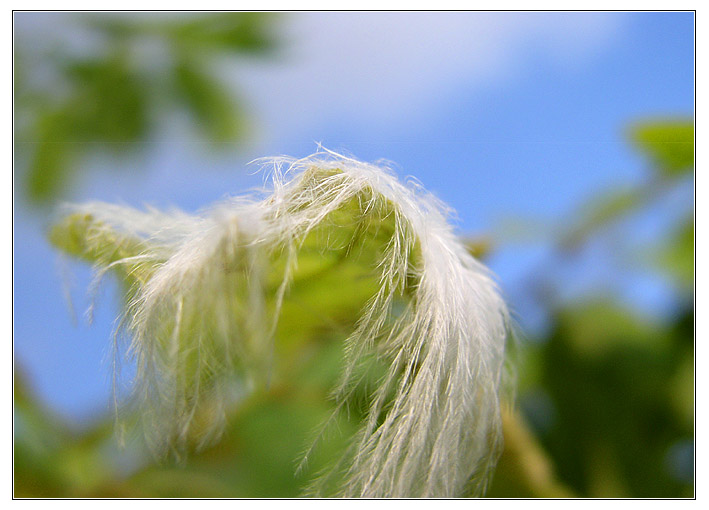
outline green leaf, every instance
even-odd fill
[[[140,76],[133,72],[126,61],[118,57],[105,60],[71,61],[65,64],[64,71],[71,84],[71,93],[56,106],[41,109],[35,120],[27,145],[31,154],[27,180],[27,195],[34,203],[41,203],[63,193],[70,183],[81,155],[97,149],[106,149],[115,154],[125,154],[130,145],[145,137],[149,129],[148,94]]]
[[[55,497],[82,496],[115,475],[115,464],[105,457],[105,447],[112,439],[112,424],[108,421],[78,434],[65,424],[61,419],[42,404],[27,386],[21,373],[21,367],[15,366],[14,395],[14,491],[15,497]]]
[[[74,170],[73,166],[77,153],[77,146],[67,139],[67,133],[71,130],[72,120],[71,113],[65,109],[60,109],[53,111],[47,111],[40,117],[34,130],[36,134],[36,139],[29,141],[29,147],[32,154],[28,170],[26,189],[28,198],[35,203],[40,203],[62,192],[67,188]]]
[[[32,58],[33,52],[25,50],[32,44],[31,39],[18,41],[15,91],[17,111],[16,137],[22,157],[18,158],[26,194],[34,204],[46,203],[63,194],[87,155],[109,152],[114,155],[134,154],[151,135],[158,117],[186,105],[199,128],[210,140],[218,142],[232,141],[246,134],[243,109],[220,83],[208,65],[215,57],[227,55],[266,55],[279,45],[273,30],[275,15],[268,13],[221,13],[204,16],[188,16],[168,21],[161,15],[122,16],[110,15],[83,16],[76,19],[77,25],[88,30],[101,43],[92,48],[92,56],[78,58],[59,45],[46,59]],[[146,57],[152,53],[143,50],[146,44],[162,46],[177,59],[176,69],[156,65]],[[37,76],[50,76],[49,85]]]
[[[692,171],[694,166],[694,123],[692,119],[681,119],[638,124],[630,130],[630,141],[647,156],[660,176],[668,178],[678,177]]]
[[[692,121],[678,120],[638,124],[630,130],[630,141],[649,158],[659,176],[665,179],[680,177],[692,171],[694,163],[694,127]],[[562,235],[561,243],[564,248],[575,248],[592,234],[638,210],[650,202],[663,189],[661,181],[642,184],[637,186],[608,191],[592,198],[583,208],[580,214],[581,220]]]
[[[244,120],[241,115],[241,109],[236,106],[234,99],[225,88],[193,59],[181,59],[174,69],[174,80],[177,97],[188,109],[201,131],[211,140],[217,142],[225,142],[234,140],[245,133]]]
[[[605,355],[610,351],[620,348],[648,348],[653,345],[660,346],[667,340],[660,336],[653,336],[653,332],[656,327],[649,318],[636,316],[626,309],[617,305],[611,300],[597,298],[576,305],[565,310],[558,320],[565,329],[565,339],[580,357],[590,358]]]
[[[133,70],[127,60],[119,54],[107,58],[73,63],[67,67],[67,74],[74,84],[74,95],[69,102],[74,123],[69,129],[73,130],[66,137],[80,142],[104,142],[108,148],[114,150],[125,149],[120,144],[135,142],[146,136],[150,124],[148,112],[150,99],[146,85],[141,75]]]
[[[656,258],[656,265],[675,280],[679,287],[685,291],[692,291],[694,284],[694,251],[695,247],[694,226],[693,218],[689,218],[680,225],[672,235],[666,245],[661,248]]]
[[[270,52],[278,45],[272,29],[275,15],[271,13],[253,13],[235,12],[215,14],[188,21],[182,21],[167,25],[166,32],[175,43],[185,48],[189,48],[194,51],[202,50],[223,51],[251,54],[258,54]]]
[[[610,191],[593,198],[590,202],[585,205],[580,215],[581,220],[564,234],[561,240],[562,245],[569,248],[576,247],[592,234],[629,214],[645,204],[650,195],[649,191],[642,187],[628,188]]]

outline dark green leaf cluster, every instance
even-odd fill
[[[694,233],[693,204],[688,202],[685,209],[663,238],[654,245],[634,247],[632,266],[639,260],[648,262],[646,270],[676,283],[676,296],[669,314],[657,317],[647,316],[620,302],[616,295],[601,293],[566,301],[539,298],[551,315],[549,330],[525,348],[520,369],[519,405],[559,482],[571,494],[588,497],[692,497],[694,493]],[[651,165],[646,180],[631,189],[613,190],[592,198],[586,211],[559,244],[560,256],[573,264],[586,243],[614,229],[623,233],[629,228],[625,220],[653,207],[677,186],[691,177],[694,169],[694,131],[692,119],[638,123],[630,132],[630,140]],[[504,452],[490,496],[555,497],[552,493],[520,476],[519,453],[511,450]],[[555,281],[553,269],[546,278]]]
[[[233,91],[218,78],[218,58],[255,55],[260,58],[273,53],[277,47],[274,16],[262,13],[220,13],[198,16],[169,18],[147,14],[129,16],[110,14],[76,17],[75,25],[98,41],[90,54],[76,54],[60,44],[43,53],[32,50],[41,34],[24,34],[16,40],[15,91],[17,116],[16,134],[18,161],[27,197],[36,203],[51,201],[67,191],[72,176],[91,155],[129,156],[137,154],[145,144],[155,141],[163,124],[172,119],[176,111],[185,112],[198,133],[207,141],[225,148],[246,137],[246,112]],[[151,49],[159,53],[160,57],[151,56]]]

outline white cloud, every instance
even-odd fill
[[[530,47],[563,65],[574,64],[607,46],[617,33],[622,21],[621,14],[596,13],[294,13],[284,23],[287,54],[279,62],[239,66],[232,77],[248,95],[248,99],[255,105],[255,116],[265,122],[269,135],[278,137],[335,119],[343,119],[358,124],[386,127],[400,126],[435,107],[441,99],[463,87],[470,89],[493,84],[513,76]]]

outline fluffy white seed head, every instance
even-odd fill
[[[151,442],[163,451],[195,436],[208,441],[221,431],[227,410],[235,400],[268,378],[276,323],[305,237],[338,212],[355,204],[357,215],[391,223],[392,230],[375,234],[387,236],[377,267],[380,286],[367,303],[345,345],[345,368],[333,395],[338,408],[347,404],[362,372],[358,368],[374,355],[389,366],[373,395],[366,419],[341,463],[329,472],[341,481],[333,492],[330,477],[324,476],[313,482],[309,494],[354,497],[452,497],[483,492],[501,446],[499,397],[508,321],[507,309],[488,270],[468,253],[447,222],[448,209],[418,186],[401,184],[385,166],[366,164],[325,150],[305,159],[279,158],[261,161],[270,168],[272,186],[265,198],[232,199],[194,216],[177,213],[143,212],[102,203],[75,207],[74,212],[93,218],[88,243],[114,239],[120,250],[93,257],[101,269],[121,268],[132,284],[122,322],[131,339],[130,352],[137,361],[138,379],[134,388]],[[274,258],[285,260],[278,267],[274,285]]]

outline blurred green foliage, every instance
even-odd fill
[[[634,126],[630,132],[630,138],[634,145],[640,149],[652,162],[653,168],[660,177],[667,178],[680,177],[692,171],[694,166],[694,125],[691,120],[683,119],[677,119],[671,121],[665,120],[657,122],[648,122]]]
[[[656,270],[678,281],[675,313],[667,318],[647,317],[606,295],[548,305],[552,324],[545,335],[521,345],[516,410],[505,411],[506,446],[488,497],[693,497],[694,402],[693,277],[694,243],[692,214],[686,218],[652,252],[657,254]],[[337,415],[302,472],[295,474],[297,462],[313,440],[313,433],[330,415],[334,406],[327,396],[337,381],[343,358],[342,341],[359,309],[376,286],[371,269],[380,243],[377,237],[355,242],[357,231],[387,229],[387,224],[364,227],[346,207],[306,241],[278,331],[275,374],[272,385],[250,396],[230,411],[227,428],[218,442],[178,460],[155,460],[134,429],[123,449],[118,447],[111,418],[83,431],[71,431],[33,399],[21,378],[15,384],[15,496],[164,497],[296,497],[314,475],[340,457],[366,405],[367,385],[376,384],[376,369],[361,390],[362,406]],[[54,229],[51,240],[67,252],[92,260],[111,260],[135,249],[129,240],[87,235],[92,218],[72,218]],[[676,170],[665,172],[651,147],[641,144],[640,149],[652,161],[657,175],[667,175],[661,186],[673,186],[680,177]],[[490,252],[490,242],[470,242],[470,249],[480,256]],[[579,242],[603,234],[606,223],[599,222]],[[332,249],[322,252],[323,236],[334,231],[343,235],[327,239]],[[128,408],[122,412],[128,423],[139,420]],[[646,132],[663,133],[660,125],[652,124]],[[354,250],[360,255],[354,259],[342,256]],[[577,224],[588,225],[588,218],[581,215]],[[688,130],[685,142],[693,142],[693,131]],[[608,203],[608,196],[600,196],[597,203]]]
[[[647,317],[610,296],[596,295],[583,300],[541,302],[551,318],[548,330],[520,346],[516,410],[506,409],[504,421],[506,444],[488,497],[692,497],[694,493],[694,205],[688,202],[686,213],[657,245],[639,247],[651,270],[677,284],[674,313],[664,317]],[[219,441],[178,460],[154,458],[133,426],[140,418],[130,406],[120,412],[127,427],[122,447],[111,417],[83,429],[74,429],[52,414],[31,391],[19,366],[15,366],[14,403],[14,497],[289,497],[299,495],[310,479],[340,457],[361,416],[377,371],[357,391],[362,404],[336,416],[303,470],[296,475],[296,465],[334,406],[328,397],[343,366],[343,339],[376,284],[372,267],[380,241],[376,237],[358,241],[356,262],[341,256],[354,248],[348,242],[361,227],[345,209],[321,232],[315,232],[301,252],[297,272],[279,324],[273,382],[230,410],[226,430]],[[15,60],[16,140],[28,196],[39,204],[54,200],[71,183],[71,175],[90,154],[124,155],[155,135],[161,119],[176,107],[188,113],[205,138],[216,143],[238,139],[245,134],[244,110],[214,74],[214,60],[221,55],[270,55],[277,47],[270,14],[213,14],[169,20],[147,16],[142,21],[114,16],[85,17],[79,22],[102,40],[92,55],[75,55],[61,48],[47,55],[34,55],[18,39]],[[573,259],[589,240],[656,203],[666,193],[694,176],[694,131],[692,118],[637,123],[628,132],[628,141],[649,165],[645,180],[632,187],[607,192],[592,198],[556,240],[557,251]],[[140,249],[131,239],[89,235],[94,219],[74,217],[52,230],[51,241],[62,250],[90,261],[111,261]],[[170,56],[159,66],[146,64],[141,51],[154,42]],[[483,258],[495,249],[493,241],[469,241],[470,251]],[[38,57],[56,79],[38,81],[33,72]],[[343,238],[330,238],[331,249],[323,253],[321,236],[340,231]],[[117,277],[147,278],[138,267]]]
[[[560,243],[565,249],[575,249],[582,245],[588,238],[599,230],[616,222],[656,202],[662,194],[672,189],[678,182],[692,174],[694,167],[694,127],[692,119],[671,119],[669,120],[647,121],[633,125],[628,131],[627,135],[630,142],[649,164],[650,168],[644,181],[632,187],[624,187],[608,191],[598,196],[592,197],[582,208],[579,220],[571,225],[561,236]]]
[[[526,345],[519,369],[518,405],[534,436],[521,449],[515,442],[503,455],[489,496],[555,497],[561,492],[586,497],[692,497],[694,493],[694,234],[693,203],[688,202],[685,212],[657,245],[637,247],[643,258],[652,261],[651,269],[677,284],[674,310],[667,318],[641,315],[611,295],[595,295],[566,302],[544,302],[552,318],[547,334]],[[692,119],[640,122],[629,131],[629,141],[651,165],[646,179],[630,189],[612,190],[591,199],[567,233],[560,236],[558,248],[563,255],[572,257],[595,236],[602,236],[610,225],[652,206],[675,187],[694,176],[694,131]],[[524,449],[546,452],[535,460],[541,472],[546,472],[545,462],[554,468],[547,479],[531,487],[528,477],[520,479],[520,466],[529,460]]]
[[[68,46],[55,45],[38,50],[34,34],[20,33],[15,41],[15,132],[18,174],[21,178],[26,197],[35,205],[51,202],[70,189],[73,174],[81,168],[84,160],[93,155],[127,156],[139,153],[144,144],[155,140],[165,123],[174,120],[174,111],[185,112],[199,134],[216,147],[227,148],[247,136],[246,111],[234,93],[218,77],[218,59],[240,56],[264,58],[275,53],[279,46],[275,33],[276,15],[265,13],[216,13],[198,16],[118,15],[74,15],[78,33],[93,40],[91,52],[78,53]]]

